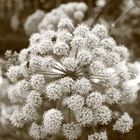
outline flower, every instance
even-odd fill
[[[120,91],[115,88],[111,88],[107,90],[105,96],[106,102],[110,104],[118,103],[120,100],[121,99],[121,95]]]
[[[33,122],[29,130],[29,135],[35,139],[36,140],[44,139],[46,136],[47,135],[43,126],[39,125],[34,122]]]
[[[61,113],[62,112],[56,109],[52,109],[48,110],[47,112],[45,112],[44,116],[44,120],[43,121],[44,127],[46,131],[46,133],[50,134],[54,134],[58,133],[61,127],[63,119],[63,114]]]
[[[71,140],[76,140],[79,136],[80,138],[81,132],[81,126],[80,125],[73,122],[71,123],[63,124],[62,129],[64,135],[66,139]]]
[[[96,122],[102,125],[106,125],[111,121],[112,117],[112,113],[110,109],[106,106],[105,107],[104,105],[99,107],[95,110],[94,115],[95,121],[98,121]]]
[[[7,75],[9,79],[13,82],[17,82],[22,76],[22,74],[21,67],[19,66],[11,66],[8,70]]]
[[[63,59],[62,62],[64,66],[67,71],[75,71],[78,66],[79,61],[74,58],[75,57],[67,57]]]
[[[54,47],[54,51],[53,49],[54,54],[55,54],[59,56],[60,55],[61,56],[65,55],[63,56],[68,55],[69,49],[69,47],[66,43],[62,42],[59,41],[59,43],[58,41]]]
[[[31,79],[31,84],[32,88],[38,90],[42,89],[45,85],[46,81],[45,83],[45,79],[44,75],[40,74],[36,74],[32,76]]]
[[[73,88],[76,92],[77,93],[81,95],[88,95],[92,88],[92,86],[89,80],[85,78],[80,78],[82,79],[77,80]]]
[[[11,118],[10,119],[13,126],[21,128],[24,126],[25,122],[22,112],[18,110],[15,110],[11,116]]]
[[[74,95],[70,96],[67,100],[67,104],[70,109],[74,111],[79,111],[81,108],[82,110],[82,108],[84,105],[84,98],[82,96],[78,95]]]
[[[72,90],[72,88],[74,84],[75,83],[73,79],[69,77],[63,77],[65,78],[61,78],[59,81],[59,84],[60,82],[62,92],[67,93],[71,92]]]
[[[11,80],[12,84],[8,91],[8,96],[12,103],[16,104],[19,108],[19,112],[13,115],[13,122],[11,119],[13,126],[24,127],[24,124],[31,124],[29,134],[35,139],[47,138],[49,135],[54,136],[65,136],[67,139],[74,140],[79,138],[81,134],[81,130],[85,133],[83,127],[89,127],[89,131],[94,126],[96,130],[97,125],[105,125],[110,128],[111,122],[119,117],[119,111],[123,104],[133,103],[137,98],[138,82],[133,82],[139,74],[134,63],[130,63],[128,50],[124,47],[117,44],[115,40],[108,35],[108,31],[104,25],[97,24],[91,30],[87,25],[80,24],[75,28],[71,20],[67,18],[62,20],[58,23],[60,19],[58,14],[64,14],[61,16],[66,17],[66,14],[73,14],[72,10],[81,12],[85,9],[82,5],[78,8],[76,3],[71,5],[66,8],[65,5],[60,6],[61,10],[57,11],[56,9],[52,11],[54,17],[50,17],[52,14],[46,15],[48,21],[44,23],[49,26],[45,28],[51,28],[57,31],[45,31],[41,29],[40,33],[36,33],[31,36],[30,39],[29,47],[18,54],[16,54],[16,59],[19,55],[18,61],[8,68],[7,73],[7,77]],[[117,120],[114,126],[114,130],[119,130],[124,133],[131,129],[133,124],[131,118],[126,116]],[[106,132],[101,132],[99,127],[99,132],[94,132],[94,134],[89,135],[88,139],[107,140]],[[55,27],[50,23],[55,23]],[[7,54],[7,56],[11,56],[11,54]],[[128,118],[126,122],[124,118]],[[27,129],[29,125],[25,125]],[[82,134],[81,139],[84,138]],[[63,12],[64,9],[65,15]]]
[[[133,125],[133,119],[130,117],[129,117],[128,113],[125,112],[115,123],[113,127],[113,130],[116,130],[122,133],[122,134],[127,133],[132,129]]]
[[[22,109],[22,111],[24,119],[25,120],[28,122],[32,121],[37,119],[38,115],[37,110],[31,105],[33,104],[27,103],[29,104],[25,104],[25,105]]]
[[[24,28],[25,32],[27,35],[32,35],[30,34],[34,33],[38,31],[38,27],[37,29],[38,25],[44,17],[45,15],[44,11],[40,10],[36,10],[34,13],[29,16],[28,17],[26,20],[24,24]],[[35,24],[32,24],[33,23]]]
[[[89,32],[89,28],[85,25],[81,25],[83,24],[80,25],[75,29],[73,33],[74,33],[74,36],[86,37],[86,36]]]
[[[27,97],[27,98],[26,102],[30,104],[35,107],[39,107],[42,103],[43,102],[42,99],[41,94],[38,92],[34,90],[32,90]]]
[[[83,108],[76,112],[75,113],[76,119],[82,126],[91,125],[93,121],[93,116],[94,118],[93,113],[93,111],[91,109],[84,107]]]
[[[46,93],[45,93],[47,98],[49,98],[51,100],[55,100],[61,98],[61,97],[63,93],[62,93],[60,84],[56,83],[49,83],[51,84],[47,85],[46,89]]]
[[[108,33],[107,29],[104,25],[96,24],[92,30],[93,35],[94,34],[101,39],[104,39],[108,37]]]
[[[102,95],[100,93],[96,92],[92,92],[92,93],[88,95],[86,99],[86,104],[89,106],[87,107],[91,107],[95,109],[102,105],[103,99]]]
[[[104,132],[98,132],[100,133],[95,132],[95,133],[88,136],[88,140],[108,140],[108,138],[106,132],[107,131],[102,131]]]
[[[92,60],[92,56],[90,52],[85,50],[80,50],[77,55],[77,59],[78,59],[81,65],[89,65],[90,64]]]

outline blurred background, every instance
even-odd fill
[[[92,27],[98,22],[104,24],[109,27],[126,11],[132,7],[137,3],[137,7],[134,8],[121,18],[114,28],[111,28],[110,34],[116,39],[118,44],[122,44],[129,48],[132,54],[132,58],[137,61],[139,61],[140,55],[140,0],[0,0],[0,56],[3,57],[6,50],[18,51],[24,48],[28,47],[30,33],[26,31],[27,20],[30,21],[29,17],[33,17],[34,13],[40,10],[45,14],[50,12],[54,9],[64,4],[71,2],[84,2],[87,4],[88,8],[85,14],[83,21]],[[133,116],[135,123],[134,129],[130,133],[123,135],[121,135],[114,133],[109,134],[110,140],[140,140],[140,97],[138,97],[138,101],[131,105],[128,112]],[[7,133],[4,137],[0,138],[0,140],[9,140]],[[43,18],[43,16],[40,20],[40,23]],[[32,33],[35,32],[36,28]]]

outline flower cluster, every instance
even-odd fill
[[[45,29],[49,30],[47,29],[56,30],[57,28],[57,26],[60,20],[64,18],[68,18],[72,19],[75,23],[75,24],[79,23],[84,19],[86,11],[87,11],[87,5],[85,3],[81,2],[70,2],[66,4],[62,4],[57,8],[52,10],[51,12],[47,13],[46,14],[42,21],[40,23],[38,27],[39,30],[45,30],[43,29],[47,30]]]
[[[19,65],[12,66],[8,69],[7,74],[8,78],[14,83],[12,87],[10,87],[8,94],[10,100],[19,105],[19,109],[13,113],[10,119],[13,125],[17,127],[24,127],[25,124],[31,124],[29,131],[29,134],[35,139],[43,139],[44,137],[56,135],[64,136],[67,140],[75,140],[82,135],[83,128],[86,127],[96,130],[97,125],[104,125],[106,128],[112,121],[116,121],[112,129],[123,133],[127,133],[132,129],[133,121],[131,117],[126,113],[120,117],[114,117],[115,112],[119,111],[120,105],[131,103],[136,100],[138,87],[137,83],[131,84],[130,80],[135,80],[139,72],[134,64],[129,62],[129,52],[127,48],[121,45],[118,45],[113,38],[109,36],[108,31],[104,25],[96,24],[91,30],[87,25],[81,24],[75,27],[70,19],[64,19],[59,22],[57,31],[46,31],[33,34],[30,38],[30,44],[28,48],[22,50],[19,54]],[[92,140],[107,140],[107,136],[106,131],[102,132],[102,129],[100,132],[90,133],[87,139]],[[71,10],[70,7],[65,10]]]
[[[38,26],[41,21],[44,17],[45,16],[45,12],[43,11],[38,9],[38,11],[37,9],[34,13],[27,17],[27,18],[24,24],[24,30],[27,35],[32,35],[30,34],[34,33],[38,31]]]

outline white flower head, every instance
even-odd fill
[[[88,136],[88,140],[108,140],[108,138],[106,132],[107,131],[102,131],[104,132],[98,132],[100,133],[95,132],[95,133]]]
[[[108,37],[108,33],[107,29],[104,25],[98,24],[97,24],[93,27],[92,32],[94,34],[101,39],[107,38]]]
[[[77,57],[81,65],[89,65],[91,63],[92,59],[92,54],[87,50],[80,50],[77,55]]]
[[[65,30],[71,32],[72,32],[72,31],[74,28],[73,24],[71,20],[67,18],[60,20],[59,24],[58,25],[58,30]]]
[[[42,103],[42,101],[41,94],[38,92],[34,90],[32,90],[27,97],[27,101],[25,102],[29,103],[35,107],[39,107]]]
[[[44,139],[46,137],[47,133],[45,131],[44,126],[39,125],[34,122],[33,122],[29,130],[29,135],[35,139],[36,140]]]
[[[116,130],[124,134],[125,133],[127,133],[132,129],[133,125],[133,119],[130,117],[129,117],[128,113],[124,113],[115,123],[113,127],[113,130]]]
[[[73,79],[69,77],[63,77],[65,78],[61,78],[59,82],[60,83],[62,92],[66,93],[70,93],[72,90],[72,88],[74,84],[75,83]]]
[[[69,140],[76,140],[79,136],[80,138],[81,132],[81,126],[80,125],[73,122],[71,123],[63,124],[62,129],[64,136]]]
[[[80,78],[82,79],[77,80],[73,88],[76,92],[77,93],[81,95],[88,95],[91,90],[92,90],[92,86],[89,80],[85,78]]]
[[[11,116],[11,118],[10,119],[13,126],[21,128],[24,126],[25,122],[24,117],[21,111],[17,110],[15,110]]]
[[[61,89],[61,85],[58,83],[49,83],[51,84],[47,85],[46,90],[46,97],[50,99],[51,100],[55,100],[61,98],[62,94],[63,94]]]
[[[30,80],[31,81],[31,85],[33,89],[38,90],[42,89],[45,85],[46,81],[45,83],[45,79],[44,75],[40,74],[36,74],[32,76]]]
[[[110,104],[114,104],[119,102],[121,98],[121,94],[120,91],[115,88],[109,88],[106,92],[105,94],[106,102]]]
[[[63,115],[62,112],[56,109],[52,109],[48,110],[46,113],[45,111],[43,123],[46,131],[48,134],[55,134],[59,132],[62,124],[63,119]]]
[[[100,93],[96,92],[92,92],[92,93],[88,95],[86,99],[86,104],[89,106],[87,107],[91,107],[95,109],[102,105],[103,99],[102,95]]]
[[[89,29],[86,25],[82,25],[82,24],[78,26],[74,31],[74,36],[87,37],[85,36],[89,33]]]
[[[75,71],[78,66],[79,62],[78,60],[73,57],[67,57],[63,59],[62,62],[64,66],[67,71]]]
[[[81,22],[84,18],[85,15],[84,14],[82,11],[76,11],[74,14],[74,19],[79,22]]]
[[[84,107],[82,109],[75,113],[76,119],[82,126],[91,125],[93,121],[93,116],[94,118],[93,113],[93,111],[91,109]]]
[[[37,111],[33,105],[29,103],[25,105],[22,109],[23,116],[26,121],[27,122],[32,121],[37,119],[38,115]]]
[[[94,115],[95,121],[98,121],[96,122],[102,125],[106,125],[111,121],[112,117],[112,111],[106,106],[101,106],[99,107],[95,110]]]
[[[70,109],[74,111],[79,111],[81,108],[82,110],[82,108],[84,105],[84,98],[82,96],[78,95],[73,95],[67,99],[67,104]]]
[[[19,66],[11,66],[8,70],[7,75],[9,79],[13,82],[17,82],[22,76],[22,74],[21,67]]]
[[[53,49],[54,54],[58,55],[59,57],[59,55],[62,56],[68,55],[69,49],[69,47],[66,43],[62,42],[61,43],[60,41],[56,43],[54,47],[54,51]]]

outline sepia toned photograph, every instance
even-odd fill
[[[0,140],[140,140],[140,0],[0,0]]]

